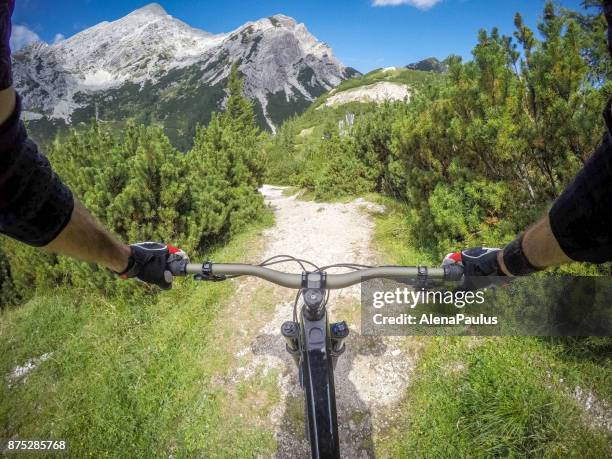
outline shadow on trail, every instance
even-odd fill
[[[360,336],[355,329],[351,329],[351,333],[346,341],[346,351],[339,359],[334,373],[341,455],[347,458],[375,458],[371,412],[367,403],[362,397],[354,383],[348,378],[358,356],[366,356],[376,358],[384,355],[387,348],[381,338]],[[310,448],[305,435],[304,394],[299,384],[298,369],[292,358],[285,350],[285,342],[281,335],[262,334],[256,337],[251,344],[251,351],[258,356],[270,356],[278,358],[283,362],[281,391],[285,392],[285,407],[277,437],[278,444],[277,457],[282,458],[310,457]]]

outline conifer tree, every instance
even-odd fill
[[[237,66],[231,68],[227,86],[228,97],[223,114],[214,114],[208,126],[198,128],[193,148],[187,158],[190,169],[190,184],[201,194],[196,198],[204,201],[210,210],[194,224],[202,231],[209,225],[213,225],[218,235],[227,236],[237,231],[261,211],[263,200],[257,189],[261,184],[264,171],[262,145],[263,139],[257,127],[252,103],[244,95],[242,81],[239,76]]]

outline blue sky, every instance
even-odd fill
[[[247,1],[225,0],[158,0],[168,13],[194,26],[213,33],[226,32],[234,29],[246,22],[279,13],[286,14],[305,24],[316,37],[328,43],[342,62],[363,72],[380,67],[405,65],[430,56],[443,58],[452,53],[469,58],[479,29],[497,26],[505,33],[513,32],[513,18],[516,11],[521,11],[528,25],[535,26],[542,11],[544,0],[300,0],[253,0]],[[15,41],[23,43],[36,37],[48,42],[70,36],[83,29],[105,20],[115,20],[150,2],[146,0],[18,0],[13,18]],[[580,0],[556,0],[563,6],[579,10]]]

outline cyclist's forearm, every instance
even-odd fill
[[[543,269],[572,261],[561,248],[551,229],[548,215],[546,215],[524,233],[521,245],[523,253],[529,262],[533,267]],[[501,268],[507,275],[512,275],[509,271],[504,261],[504,251],[498,252],[498,261]]]
[[[5,116],[4,122],[0,124],[0,232],[30,245],[44,248],[48,251],[67,255],[83,260],[97,263],[121,273],[126,267],[130,249],[101,227],[82,205],[76,202],[70,190],[55,173],[46,157],[39,152],[36,144],[29,139],[23,123],[19,122],[20,112],[20,102],[11,88],[0,92],[0,102],[13,102],[12,110],[0,103],[0,117]]]
[[[99,264],[117,272],[123,272],[127,266],[130,253],[129,247],[121,242],[109,232],[103,228],[87,210],[76,200],[72,215],[68,224],[58,236],[58,237],[42,248],[47,252],[58,253],[82,260]]]

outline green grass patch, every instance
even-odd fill
[[[288,395],[285,401],[285,411],[283,419],[283,426],[293,435],[300,439],[305,438],[306,434],[304,421],[305,422],[306,413],[305,412],[304,397],[301,395],[298,396]]]
[[[578,380],[589,391],[600,389],[592,384],[605,374],[609,378],[609,368],[591,369],[585,376],[569,381],[568,374],[576,375],[576,368],[563,357],[563,350],[535,338],[512,338],[475,340],[471,338],[436,338],[428,340],[403,406],[404,418],[385,447],[390,455],[407,457],[610,457],[610,432],[594,425],[588,414],[571,395]]]
[[[282,193],[283,196],[288,197],[292,196],[298,193],[299,193],[300,189],[297,187],[293,186],[289,186],[284,189]]]
[[[249,425],[236,413],[225,413],[229,395],[210,379],[228,365],[232,356],[223,352],[223,343],[209,338],[214,335],[213,322],[233,291],[232,283],[197,283],[189,279],[179,279],[172,290],[140,304],[132,304],[118,300],[108,300],[98,295],[59,289],[44,296],[40,295],[21,307],[5,311],[0,318],[0,438],[57,438],[68,440],[71,455],[75,457],[151,457],[172,455],[176,457],[248,457],[271,454],[275,448],[273,434],[263,426]],[[246,260],[252,242],[272,220],[267,217],[209,256],[217,260]],[[29,373],[26,378],[14,381],[7,377],[15,367],[49,352],[52,356]]]
[[[384,253],[385,263],[412,266],[418,265],[437,266],[440,262],[433,259],[431,255],[425,251],[417,249],[415,243],[412,239],[410,230],[412,222],[407,204],[379,194],[370,193],[365,198],[381,205],[385,207],[384,213],[374,213],[372,216],[375,222],[374,245]]]

